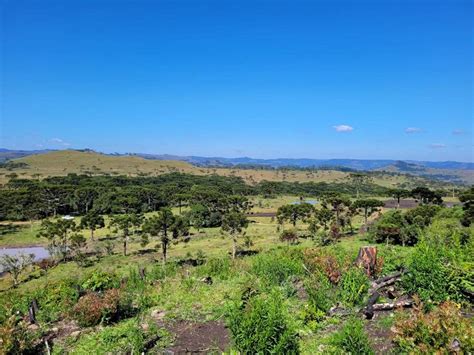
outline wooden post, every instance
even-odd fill
[[[356,265],[364,269],[368,276],[373,276],[375,272],[377,263],[377,247],[366,246],[359,249],[359,253],[355,262]]]
[[[36,318],[36,313],[34,308],[32,304],[31,303],[28,309],[28,315],[30,323],[31,324],[35,324],[37,323]]]

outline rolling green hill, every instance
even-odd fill
[[[215,174],[223,176],[234,176],[241,177],[250,184],[254,184],[264,180],[273,181],[306,182],[310,181],[317,182],[346,182],[350,173],[336,170],[324,170],[256,169],[222,168],[198,167],[184,161],[162,160],[150,160],[135,156],[116,156],[106,155],[90,151],[63,150],[33,155],[17,159],[11,160],[9,165],[0,169],[0,182],[4,183],[14,176],[22,178],[35,178],[40,179],[50,176],[63,176],[70,173],[96,175],[156,176],[162,174],[174,172],[188,173],[198,175],[208,175]],[[423,184],[439,187],[439,183],[431,182],[423,177],[381,172],[371,172],[375,184],[388,187],[395,186],[403,186],[408,187]]]

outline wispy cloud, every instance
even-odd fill
[[[443,149],[447,147],[447,145],[442,143],[434,143],[429,145],[429,147],[432,149]]]
[[[453,135],[463,135],[465,132],[463,130],[459,129],[454,129],[452,132]]]
[[[423,131],[421,128],[415,127],[407,127],[409,128],[405,128],[405,133],[410,134],[419,133]]]
[[[65,146],[70,146],[70,143],[67,142],[60,138],[52,138],[48,141],[51,143],[62,146],[67,147]]]
[[[350,132],[354,130],[355,129],[351,126],[342,124],[343,125],[336,125],[332,127],[338,132]]]

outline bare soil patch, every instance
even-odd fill
[[[393,341],[394,335],[390,328],[382,327],[379,321],[381,318],[390,317],[393,312],[389,311],[384,312],[377,312],[372,320],[365,322],[365,330],[369,338],[376,355],[377,354],[385,354],[390,353],[394,349],[394,345]]]
[[[229,331],[221,321],[210,321],[202,323],[183,321],[177,321],[166,326],[169,331],[175,336],[175,340],[172,346],[166,351],[173,354],[187,354],[210,353],[221,353],[230,347],[230,336]]]

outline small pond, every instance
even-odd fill
[[[314,199],[310,199],[306,200],[300,201],[295,201],[290,204],[297,205],[304,203],[307,203],[313,205],[319,204],[318,203],[318,201]]]
[[[43,247],[39,246],[34,246],[36,247],[23,247],[1,248],[0,246],[0,257],[4,255],[16,255],[21,253],[28,254],[34,254],[35,256],[35,261],[38,261],[49,257],[49,253],[47,249]],[[0,266],[0,272],[2,272],[2,266]]]

